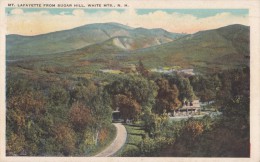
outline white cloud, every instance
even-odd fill
[[[63,12],[65,11],[58,13],[61,15],[65,15],[70,13],[68,12]]]
[[[10,13],[14,15],[24,14],[22,13],[24,13],[22,9],[13,9],[13,11],[12,9]]]
[[[142,15],[138,15],[134,9],[125,10],[124,12],[113,11],[109,12],[102,12],[88,13],[83,10],[77,9],[78,10],[73,10],[72,14],[64,14],[64,12],[57,15],[53,15],[46,11],[33,12],[27,13],[19,11],[14,11],[14,13],[20,13],[18,14],[13,14],[8,16],[7,21],[7,29],[10,35],[11,34],[34,35],[39,34],[62,30],[68,29],[87,24],[95,23],[116,22],[131,26],[132,27],[159,28],[163,28],[169,31],[174,32],[179,32],[193,33],[198,31],[216,28],[231,24],[239,23],[240,24],[248,25],[248,16],[238,16],[228,13],[221,13],[214,16],[203,18],[198,18],[190,14],[170,13],[158,10],[158,11]]]
[[[72,14],[76,16],[84,16],[85,14],[84,10],[83,10],[75,9],[77,10],[73,10]]]

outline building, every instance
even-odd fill
[[[173,116],[183,116],[196,115],[200,115],[200,113],[201,109],[199,100],[193,100],[195,101],[187,102],[189,101],[184,102],[183,107],[178,109],[178,110],[173,112]]]

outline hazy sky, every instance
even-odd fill
[[[48,8],[41,9],[23,8],[25,9],[6,8],[7,26],[7,30],[8,34],[34,35],[69,29],[87,24],[96,23],[115,22],[134,27],[157,28],[163,28],[168,31],[180,33],[193,33],[202,30],[212,29],[232,24],[239,24],[248,25],[249,22],[248,17],[248,10],[244,9],[136,9],[138,10],[130,9],[119,9],[117,10],[107,9],[46,9]]]

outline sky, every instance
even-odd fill
[[[68,8],[64,9],[46,8],[6,8],[7,26],[7,34],[32,35],[44,34],[51,32],[69,29],[88,24],[97,23],[116,22],[136,28],[136,27],[153,28],[162,28],[168,31],[178,33],[194,33],[203,30],[213,29],[232,24],[238,24],[249,25],[248,14],[248,9],[78,9]]]

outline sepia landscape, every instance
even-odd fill
[[[250,27],[242,23],[231,23],[214,28],[199,30],[191,33],[170,31],[159,26],[151,27],[130,25],[114,20],[109,22],[93,22],[62,30],[38,33],[31,35],[12,32],[6,36],[6,156],[91,156],[102,157],[106,156],[123,157],[250,157],[250,121],[249,117],[250,109]],[[18,12],[10,12],[10,17]],[[155,13],[155,10],[144,14]],[[181,26],[180,23],[173,26]]]

